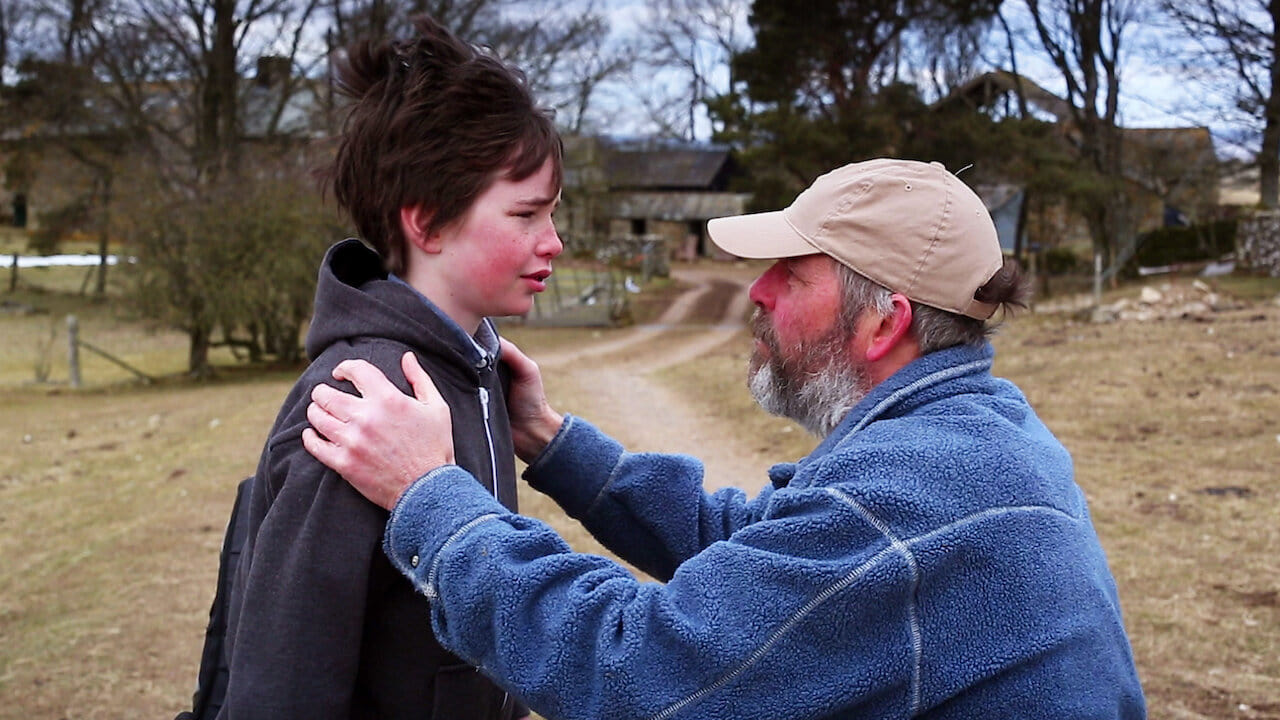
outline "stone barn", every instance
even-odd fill
[[[743,213],[750,195],[731,191],[731,180],[739,171],[727,146],[678,142],[651,139],[630,141],[578,137],[566,139],[565,195],[562,213],[562,233],[570,243],[589,236],[593,246],[613,245],[658,246],[665,258],[689,260],[700,257],[726,257],[709,242],[705,226],[709,219]]]

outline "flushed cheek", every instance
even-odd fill
[[[771,317],[771,321],[767,327],[769,337],[775,346],[780,345],[789,345],[794,343],[796,339],[805,337],[809,330],[810,320],[804,316],[794,317],[786,313],[780,313]]]
[[[785,346],[800,340],[816,338],[828,334],[836,321],[839,313],[839,303],[835,297],[810,297],[804,302],[781,303],[769,317],[775,337]]]
[[[503,263],[483,263],[476,271],[477,284],[495,294],[506,292],[516,288],[523,288],[525,283],[514,266]]]

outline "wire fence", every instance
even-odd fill
[[[533,308],[524,320],[527,324],[547,326],[570,326],[587,327],[616,325],[629,317],[630,296],[639,292],[642,285],[655,275],[664,275],[668,273],[661,239],[655,236],[643,235],[616,238],[605,244],[595,253],[597,263],[590,267],[575,267],[559,269],[549,278],[546,291],[537,296]]]

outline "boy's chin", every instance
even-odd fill
[[[531,296],[525,302],[513,302],[488,314],[493,317],[519,317],[528,314],[532,309],[534,302]]]

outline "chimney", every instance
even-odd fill
[[[291,74],[291,62],[289,58],[283,56],[265,55],[259,57],[257,63],[257,73],[255,79],[257,85],[267,87],[282,85],[288,80]]]

